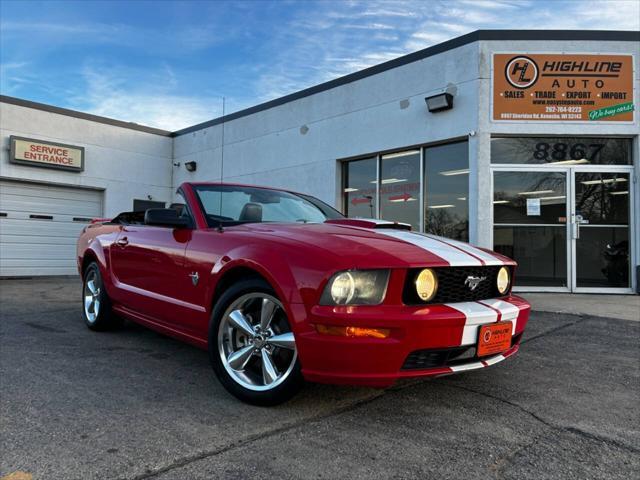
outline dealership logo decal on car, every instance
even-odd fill
[[[485,343],[489,343],[490,339],[491,341],[491,337],[492,333],[491,330],[486,330],[483,338]]]
[[[464,283],[467,287],[468,286],[471,291],[473,291],[477,288],[480,283],[486,279],[486,276],[481,277],[477,277],[469,275],[466,279]]]

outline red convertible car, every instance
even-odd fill
[[[255,404],[272,405],[288,400],[307,381],[386,387],[400,378],[443,375],[491,366],[516,353],[529,316],[530,304],[511,294],[515,262],[498,254],[460,242],[411,231],[409,225],[377,220],[346,218],[334,209],[313,197],[287,191],[249,186],[214,183],[184,183],[176,192],[184,201],[165,209],[150,209],[143,213],[128,213],[85,227],[77,243],[77,262],[83,281],[83,312],[86,325],[93,330],[109,329],[124,317],[207,350],[214,370],[224,387],[241,400]]]

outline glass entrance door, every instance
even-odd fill
[[[524,170],[506,170],[494,171],[493,183],[494,191],[493,209],[494,215],[494,250],[516,260],[518,264],[516,275],[516,285],[527,290],[569,291],[571,278],[568,249],[569,185],[566,168],[543,168]]]
[[[573,183],[573,193],[571,217],[571,234],[573,273],[573,291],[591,292],[614,291],[627,291],[632,287],[631,280],[631,198],[632,189],[630,172],[615,172],[585,171],[581,169],[572,169]]]
[[[611,167],[607,169],[576,166],[550,167],[508,168],[495,168],[493,174],[493,213],[494,219],[493,240],[494,250],[516,260],[518,264],[516,279],[517,290],[616,293],[628,293],[632,291],[632,261],[633,229],[632,172],[630,168]]]

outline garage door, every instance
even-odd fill
[[[102,192],[83,189],[44,185],[31,183],[0,180],[0,276],[77,275],[75,255],[77,237],[82,228],[93,218],[102,216]]]

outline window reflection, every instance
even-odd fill
[[[468,207],[469,173],[468,148],[467,141],[450,144],[425,148],[425,232],[463,241],[468,241]]]
[[[576,215],[580,216],[580,235],[576,245],[576,269],[577,287],[607,287],[628,288],[630,284],[629,253],[629,183],[630,177],[628,173],[587,173],[577,172],[575,176],[575,202]]]
[[[629,227],[594,227],[582,226],[580,232],[580,238],[576,245],[576,275],[578,287],[595,287],[628,288],[630,284],[629,253]]]
[[[518,286],[548,286],[567,287],[567,272],[566,227],[552,226],[494,226],[494,250],[517,261],[518,267],[516,274],[516,281]]]
[[[345,214],[350,217],[375,217],[379,201],[380,218],[387,220],[409,223],[414,230],[420,231],[420,215],[423,208],[425,223],[423,231],[446,237],[464,241],[468,241],[468,226],[469,162],[467,141],[424,148],[424,178],[420,177],[421,148],[409,149],[355,161],[345,162],[343,166],[343,204]],[[424,204],[420,204],[421,191],[425,191]],[[379,181],[376,173],[379,164],[380,171]]]
[[[344,164],[343,179],[343,196],[344,212],[347,216],[352,217],[375,218],[377,201],[376,196],[376,179],[377,157],[371,157],[366,159],[348,162]]]
[[[563,224],[567,222],[566,203],[566,174],[559,172],[494,172],[494,223],[499,224]]]
[[[627,165],[631,164],[631,139],[620,138],[556,137],[523,137],[519,138],[510,137],[506,138],[491,138],[491,162],[495,164],[531,164],[566,165],[585,165],[612,164]]]
[[[494,250],[518,261],[517,284],[523,286],[552,286],[567,287],[567,234],[566,229],[567,217],[566,174],[561,172],[507,172],[497,171],[493,175],[494,191]]]
[[[420,150],[411,150],[381,156],[380,196],[380,215],[382,219],[396,221],[411,224],[413,229],[419,230],[420,168]]]
[[[576,195],[576,214],[582,215],[583,219],[590,225],[599,224],[614,224],[627,225],[629,218],[629,174],[625,173],[576,173],[575,181]]]

